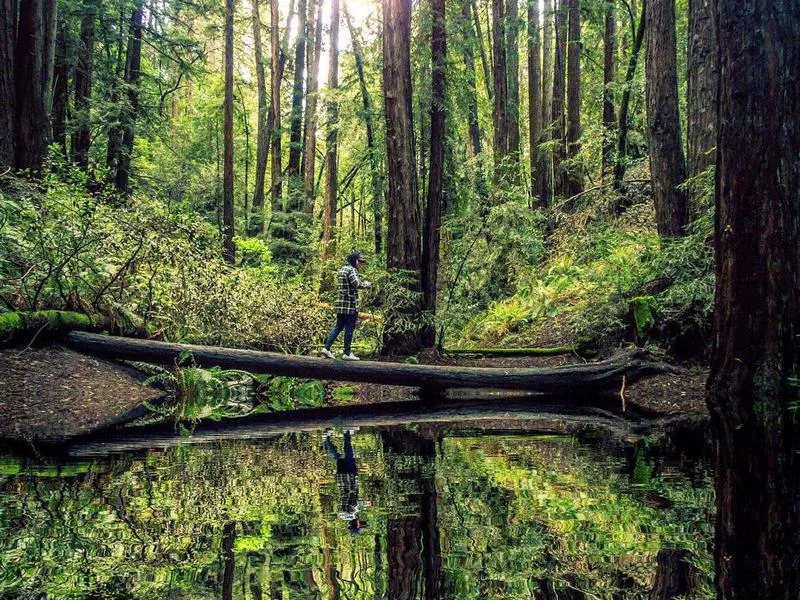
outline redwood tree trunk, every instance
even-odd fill
[[[279,11],[279,0],[271,0],[271,20],[270,24],[271,54],[271,104],[268,118],[271,117],[271,129],[269,124],[271,139],[271,206],[273,213],[282,211],[282,185],[281,124],[280,92],[283,67],[281,59]]]
[[[128,97],[128,104],[123,113],[121,139],[119,146],[115,182],[115,187],[121,192],[126,194],[129,190],[129,183],[131,160],[134,142],[135,126],[138,110],[139,87],[141,75],[140,69],[141,59],[143,8],[143,0],[137,0],[136,6],[131,17],[130,34],[126,58],[125,80]]]
[[[495,180],[499,177],[503,168],[503,164],[509,148],[508,97],[507,82],[508,84],[505,37],[506,25],[504,0],[492,0],[493,51],[493,71],[494,93],[493,119],[494,129],[494,142],[493,146],[494,154]]]
[[[263,209],[264,205],[264,193],[267,161],[268,157],[270,136],[268,129],[268,110],[266,82],[261,34],[262,26],[259,13],[259,6],[260,0],[252,0],[252,21],[258,101],[256,170],[252,203],[252,211],[254,219],[250,221],[252,228],[252,233],[257,234],[263,231],[264,223]]]
[[[233,39],[234,27],[234,0],[226,0],[225,60],[224,130],[223,205],[223,256],[227,263],[233,263],[235,254],[233,239],[234,231],[234,212],[233,129],[233,79],[234,67],[233,63],[234,55]]]
[[[568,107],[567,154],[568,159],[574,159],[580,151],[581,114],[580,61],[581,45],[580,0],[569,0],[568,13],[569,44],[568,53],[567,99]],[[572,164],[567,173],[567,184],[566,195],[571,197],[583,191],[583,175],[582,168],[578,165]]]
[[[554,192],[558,194],[564,194],[567,184],[566,176],[562,163],[566,157],[565,118],[566,119],[564,102],[566,82],[567,23],[567,0],[554,0],[555,14],[555,58],[553,82],[552,111],[552,138],[554,142],[553,148]]]
[[[542,85],[541,100],[542,130],[541,141],[544,146],[540,153],[538,173],[539,179],[539,206],[545,209],[552,205],[553,193],[553,152],[548,142],[552,139],[553,123],[552,101],[553,93],[553,0],[544,0],[543,7],[543,17],[544,23],[542,41]]]
[[[80,40],[75,78],[74,118],[76,125],[72,138],[72,154],[76,163],[85,170],[88,166],[88,161],[91,142],[91,100],[93,76],[94,54],[94,24],[96,13],[96,6],[94,2],[90,2],[85,5],[85,11],[81,19]]]
[[[322,245],[322,259],[323,263],[330,259],[335,253],[335,234],[338,186],[338,123],[339,109],[338,100],[335,96],[338,89],[338,46],[339,24],[339,0],[332,0],[331,9],[328,85],[328,89],[331,93],[331,97],[327,104],[326,145],[326,185]]]
[[[46,153],[48,124],[45,106],[45,92],[43,84],[43,76],[46,50],[43,13],[44,0],[21,0],[19,7],[15,53],[14,79],[16,92],[15,102],[14,135],[15,164],[17,168],[38,170],[42,166]]]
[[[683,149],[681,142],[677,82],[675,13],[674,0],[650,0],[646,5],[647,19],[646,70],[647,114],[649,137],[649,152],[652,184],[659,235],[664,238],[684,236],[688,217],[686,193],[677,188],[686,178]]]
[[[724,600],[745,598],[796,599],[800,587],[800,417],[797,377],[800,358],[800,189],[800,55],[797,44],[800,33],[800,4],[794,0],[718,0],[716,4],[717,33],[720,71],[715,240],[717,256],[714,340],[707,401],[715,434],[716,541],[715,545],[717,597]]]
[[[16,0],[0,0],[0,168],[4,169],[15,164],[14,155],[15,90],[14,77],[14,58],[15,8]]]
[[[384,29],[383,44],[384,65],[383,70],[383,82],[386,124],[388,187],[387,192],[387,269],[394,271],[405,271],[411,281],[407,282],[411,292],[418,292],[421,260],[420,243],[420,221],[415,169],[410,56],[410,32],[411,0],[383,0]],[[415,353],[420,348],[420,340],[417,332],[397,327],[395,321],[398,317],[391,314],[385,323],[383,353]],[[408,319],[419,313],[419,305],[405,307]]]
[[[308,76],[306,88],[306,110],[304,140],[305,138],[304,165],[305,191],[306,197],[305,210],[308,214],[313,212],[315,197],[316,132],[319,64],[322,46],[322,27],[321,20],[323,0],[319,0],[316,17],[311,17],[309,24],[309,36],[314,38],[314,46],[313,57],[309,62]]]
[[[540,22],[538,0],[528,0],[527,7],[527,22],[528,80],[529,101],[528,106],[529,136],[530,191],[532,199],[540,193],[539,186],[540,179],[538,173],[540,166],[539,145],[542,132],[542,123],[541,42],[539,32]]]
[[[603,99],[603,130],[602,163],[601,173],[604,181],[613,170],[615,137],[614,133],[616,121],[613,87],[616,73],[616,63],[615,59],[616,45],[616,23],[615,6],[613,0],[607,0],[605,14],[604,40]]]
[[[422,285],[424,309],[429,313],[430,320],[422,334],[422,345],[431,348],[435,342],[435,328],[432,321],[436,311],[437,286],[437,272],[439,259],[441,218],[443,201],[443,189],[446,125],[445,121],[446,83],[445,73],[446,65],[445,0],[431,0],[432,33],[431,38],[432,73],[430,119],[430,161],[429,180],[423,237],[422,262]]]
[[[289,160],[287,170],[290,188],[289,201],[291,205],[288,210],[299,209],[301,193],[295,193],[295,189],[303,187],[299,183],[302,148],[302,133],[303,121],[302,117],[303,101],[303,83],[305,67],[306,31],[306,0],[299,0],[297,12],[298,18],[298,35],[295,46],[295,68],[292,97],[292,105],[290,129],[290,141]]]
[[[717,83],[718,77],[716,49],[716,35],[712,0],[689,0],[689,24],[687,62],[687,164],[689,177],[694,177],[715,163],[717,104]]]

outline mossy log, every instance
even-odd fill
[[[73,332],[66,337],[68,345],[74,349],[107,358],[167,364],[175,364],[179,357],[189,352],[198,366],[232,368],[258,373],[307,378],[444,389],[452,388],[519,389],[548,394],[569,394],[579,392],[596,392],[620,387],[624,378],[629,382],[647,375],[673,370],[671,366],[649,360],[645,352],[638,350],[623,353],[605,361],[550,368],[492,368],[426,365],[364,361],[354,362],[256,351],[160,342]]]
[[[48,310],[39,311],[0,313],[0,346],[7,346],[19,343],[29,343],[33,341],[42,341],[73,330],[90,331],[100,331],[111,327],[111,320],[107,317],[99,314],[91,315],[70,311]]]
[[[514,357],[543,356],[549,356],[567,354],[575,351],[575,347],[571,346],[560,346],[558,347],[539,347],[517,348],[451,348],[443,350],[445,354],[458,355],[505,356]]]

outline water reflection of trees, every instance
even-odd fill
[[[654,584],[657,551],[667,545],[687,548],[701,567],[710,568],[706,546],[710,537],[710,491],[673,480],[651,480],[648,491],[620,491],[629,478],[588,450],[566,439],[496,438],[442,438],[436,429],[390,428],[376,434],[360,432],[354,437],[362,496],[370,500],[367,529],[354,536],[337,516],[334,471],[316,436],[288,437],[262,445],[226,444],[215,447],[181,447],[100,461],[60,476],[23,464],[2,482],[0,524],[3,571],[0,594],[45,592],[52,598],[120,597],[327,598],[447,598],[592,597],[637,598]],[[646,506],[642,500],[654,487],[669,500],[667,509]]]

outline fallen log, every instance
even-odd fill
[[[44,341],[56,335],[75,330],[100,331],[107,328],[111,325],[111,321],[108,317],[97,314],[89,315],[70,311],[50,310],[24,311],[0,313],[0,346],[8,346],[20,343],[28,344],[34,341]]]
[[[212,421],[199,423],[190,435],[176,430],[176,426],[170,423],[110,430],[94,433],[72,441],[64,449],[69,456],[80,457],[155,448],[164,448],[180,444],[196,444],[232,440],[260,440],[287,433],[323,430],[327,428],[382,427],[412,424],[428,424],[450,426],[459,423],[487,421],[498,421],[508,425],[515,422],[525,422],[525,432],[571,434],[582,427],[599,427],[612,430],[616,435],[633,442],[647,432],[650,421],[641,419],[631,420],[605,409],[586,405],[577,399],[569,405],[553,399],[550,403],[511,402],[500,405],[492,401],[458,402],[444,402],[434,405],[427,402],[409,401],[304,409],[252,415],[218,422]]]
[[[507,356],[517,356],[521,357],[536,356],[551,356],[571,353],[575,351],[575,347],[571,346],[561,346],[557,347],[539,347],[517,348],[450,348],[443,350],[444,354],[457,355]]]
[[[627,383],[646,375],[675,370],[667,364],[650,361],[645,353],[639,349],[624,353],[605,361],[551,368],[492,368],[426,365],[365,361],[353,362],[257,351],[172,343],[72,332],[65,339],[71,348],[106,358],[166,364],[175,364],[181,356],[190,353],[197,366],[230,368],[259,373],[305,378],[446,389],[451,388],[486,388],[519,389],[551,394],[566,394],[619,388],[625,376]]]

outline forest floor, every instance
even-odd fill
[[[95,358],[56,346],[23,349],[15,348],[0,351],[0,431],[0,437],[30,443],[35,441],[56,442],[127,421],[140,413],[142,403],[155,401],[164,395],[163,391],[142,384],[143,378],[138,371],[121,364]],[[696,415],[706,413],[704,387],[707,373],[701,370],[677,374],[662,374],[631,383],[622,391],[629,405],[660,415]],[[423,363],[504,368],[556,366],[584,361],[577,356],[479,358],[462,356],[440,356],[428,352],[420,357]],[[348,385],[356,389],[351,401],[365,403],[416,398],[415,389],[368,384],[329,384],[327,391]]]

